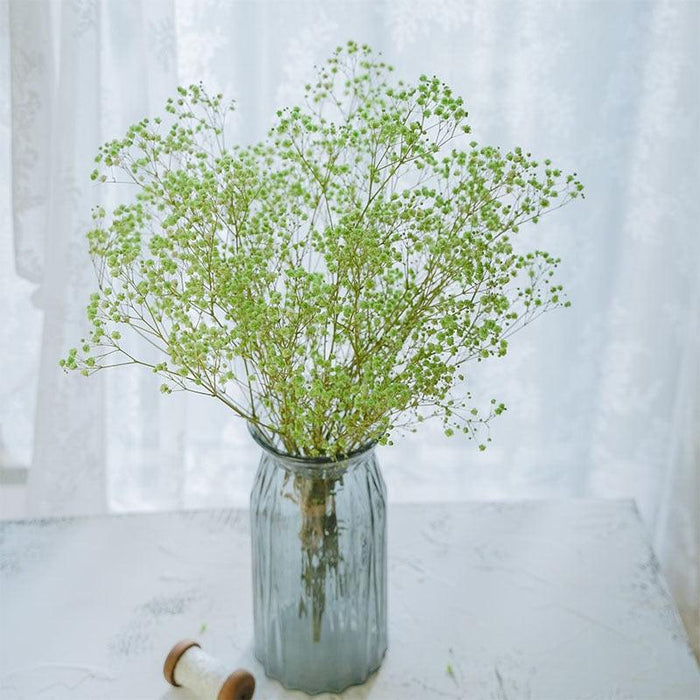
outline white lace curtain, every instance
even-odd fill
[[[262,136],[277,106],[294,101],[313,67],[349,37],[380,48],[402,77],[436,73],[465,97],[476,137],[508,148],[519,144],[578,173],[587,186],[587,199],[555,214],[528,233],[533,243],[560,255],[573,309],[552,314],[514,338],[509,358],[478,367],[471,379],[475,394],[505,400],[510,410],[492,427],[493,447],[483,454],[430,426],[381,454],[392,500],[576,497],[635,498],[690,630],[697,634],[699,403],[698,337],[700,312],[698,158],[700,4],[693,2],[529,2],[445,0],[259,0],[0,0],[0,293],[6,309],[0,341],[0,461],[29,465],[29,510],[34,515],[213,505],[245,505],[257,454],[232,414],[197,397],[161,397],[153,376],[123,370],[86,379],[61,373],[57,360],[82,337],[85,301],[94,283],[84,240],[92,206],[107,194],[88,180],[97,146],[145,115],[156,113],[177,85],[200,81],[238,99],[237,134],[245,142]]]

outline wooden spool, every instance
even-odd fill
[[[225,678],[217,696],[217,700],[252,700],[255,689],[255,679],[251,673],[243,669],[238,669]],[[180,641],[174,645],[166,657],[163,670],[166,681],[176,687],[181,687],[175,677],[175,671],[182,656],[193,647],[202,648],[197,641],[185,639]]]

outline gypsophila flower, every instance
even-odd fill
[[[161,376],[165,394],[180,388],[215,397],[291,453],[307,456],[345,454],[372,439],[390,443],[392,434],[436,416],[443,420],[446,435],[465,432],[469,437],[506,406],[494,400],[486,416],[474,407],[470,394],[460,393],[466,364],[505,355],[511,334],[551,308],[569,305],[553,273],[559,261],[543,250],[525,251],[517,240],[525,226],[583,193],[580,181],[517,147],[508,153],[473,140],[463,101],[436,77],[421,76],[411,84],[393,78],[392,70],[367,47],[350,42],[335,52],[306,88],[304,105],[280,110],[266,139],[249,147],[225,145],[226,117],[234,107],[196,85],[181,89],[166,105],[166,118],[144,119],[128,129],[125,137],[101,146],[92,179],[99,182],[128,181],[137,186],[134,198],[110,211],[96,207],[88,240],[100,287],[87,305],[92,331],[60,364],[89,374],[109,366],[140,363]],[[128,340],[137,334],[162,352],[161,362],[151,363],[135,355]]]

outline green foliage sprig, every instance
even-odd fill
[[[517,148],[510,153],[472,141],[463,102],[441,80],[422,75],[414,85],[392,79],[392,69],[365,47],[351,42],[337,50],[305,89],[305,105],[281,110],[266,139],[249,147],[225,145],[226,117],[234,107],[196,85],[183,89],[166,105],[166,119],[143,120],[100,149],[93,180],[130,182],[137,188],[133,199],[109,212],[97,207],[88,239],[100,286],[87,306],[92,332],[61,364],[87,374],[120,364],[142,364],[163,377],[162,392],[182,389],[215,397],[289,452],[305,456],[345,454],[371,440],[390,441],[391,433],[436,415],[443,419],[446,434],[462,431],[469,435],[505,407],[493,401],[490,415],[482,415],[460,391],[466,363],[506,354],[509,336],[549,309],[564,305],[562,286],[552,280],[558,260],[542,250],[519,251],[513,243],[521,228],[583,193],[579,180]],[[126,342],[136,334],[159,350],[158,361],[147,361]]]

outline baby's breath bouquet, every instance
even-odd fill
[[[61,364],[89,375],[108,366],[143,364],[164,379],[161,391],[186,390],[214,397],[291,453],[306,456],[344,455],[372,439],[388,443],[395,431],[439,415],[449,436],[457,429],[471,435],[484,420],[465,395],[454,396],[454,388],[463,386],[465,364],[505,353],[512,333],[562,301],[562,287],[551,280],[558,261],[544,251],[517,251],[513,240],[524,227],[583,191],[574,174],[564,175],[547,160],[540,163],[519,148],[507,153],[471,140],[464,103],[440,79],[421,76],[414,85],[388,81],[393,68],[374,58],[369,48],[350,43],[335,53],[307,87],[304,105],[281,110],[265,141],[246,147],[225,144],[226,116],[234,108],[197,85],[184,89],[165,106],[172,125],[147,118],[129,128],[125,138],[101,146],[93,180],[131,182],[137,188],[132,200],[109,213],[98,207],[88,238],[99,285],[87,309],[93,332]],[[128,341],[137,335],[159,350],[158,363],[135,356]]]
[[[196,86],[181,89],[167,104],[163,118],[145,119],[129,128],[125,137],[100,147],[94,181],[131,183],[131,198],[109,212],[97,207],[88,240],[99,284],[88,305],[91,333],[61,364],[89,375],[109,366],[144,365],[163,379],[161,391],[187,390],[215,398],[253,426],[270,444],[296,456],[339,458],[373,441],[389,444],[393,435],[434,416],[442,420],[447,436],[460,431],[471,437],[505,406],[491,399],[490,411],[479,411],[466,389],[465,366],[506,352],[511,335],[547,310],[567,304],[553,275],[559,261],[543,250],[526,250],[517,239],[543,215],[582,193],[578,179],[518,148],[508,152],[474,141],[462,99],[436,77],[421,76],[412,84],[393,79],[392,69],[368,48],[351,42],[337,50],[306,87],[303,104],[280,110],[265,140],[249,146],[227,144],[227,117],[234,106]],[[307,511],[332,497],[332,485],[308,484],[299,501]]]

